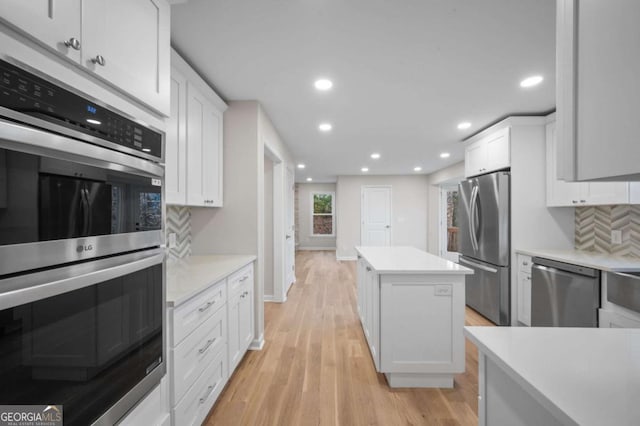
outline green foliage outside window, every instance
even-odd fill
[[[314,194],[313,205],[313,214],[332,214],[332,194]]]

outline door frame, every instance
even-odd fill
[[[439,236],[439,256],[448,260],[455,262],[457,262],[459,257],[459,252],[450,252],[447,250],[448,246],[447,214],[447,192],[455,188],[459,191],[457,184],[458,183],[449,182],[445,183],[438,184],[439,190],[439,213],[438,218],[439,224],[438,228]]]
[[[264,155],[273,162],[273,246],[271,247],[273,251],[273,295],[264,295],[264,302],[277,302],[281,303],[286,301],[286,294],[288,287],[285,283],[286,279],[285,266],[286,247],[285,234],[286,210],[286,195],[285,191],[286,181],[286,166],[280,155],[269,145],[268,140],[264,139]]]
[[[389,229],[389,245],[392,246],[393,234],[393,194],[392,185],[361,185],[361,213],[360,220],[361,224],[360,231],[360,244],[363,245],[363,240],[365,221],[364,222],[365,214],[364,201],[365,191],[368,189],[381,188],[385,188],[389,190],[389,222],[390,220]]]

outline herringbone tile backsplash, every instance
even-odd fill
[[[629,256],[640,257],[640,205],[610,205],[607,206],[579,207],[575,209],[575,249],[585,250]],[[622,230],[622,244],[611,245],[611,230]]]
[[[177,234],[176,243],[176,247],[170,247],[170,255],[179,258],[188,257],[191,253],[191,224],[190,217],[191,215],[189,207],[175,206],[167,206],[167,218],[166,227],[167,237],[166,241],[168,242],[168,234],[173,232]]]

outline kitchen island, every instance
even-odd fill
[[[619,426],[640,424],[640,329],[626,329],[514,327],[505,328],[483,327],[465,327],[465,334],[479,349],[479,395],[478,416],[480,425],[504,426],[533,425],[614,425]]]
[[[465,367],[465,351],[463,334],[465,297],[465,275],[474,272],[470,269],[412,247],[356,247],[358,255],[358,310],[363,328],[376,370],[384,373],[390,387],[453,387],[453,375],[463,372]]]

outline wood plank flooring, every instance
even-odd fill
[[[209,425],[341,425],[349,426],[368,425],[477,425],[477,352],[475,346],[466,341],[466,373],[456,376],[454,389],[392,389],[388,387],[383,374],[376,373],[357,314],[356,301],[356,262],[336,262],[334,251],[301,251],[296,254],[297,282],[293,285],[284,304],[269,303],[265,305],[265,348],[261,351],[249,351],[232,376],[204,424]],[[488,321],[468,308],[465,321],[469,325],[492,325]]]

